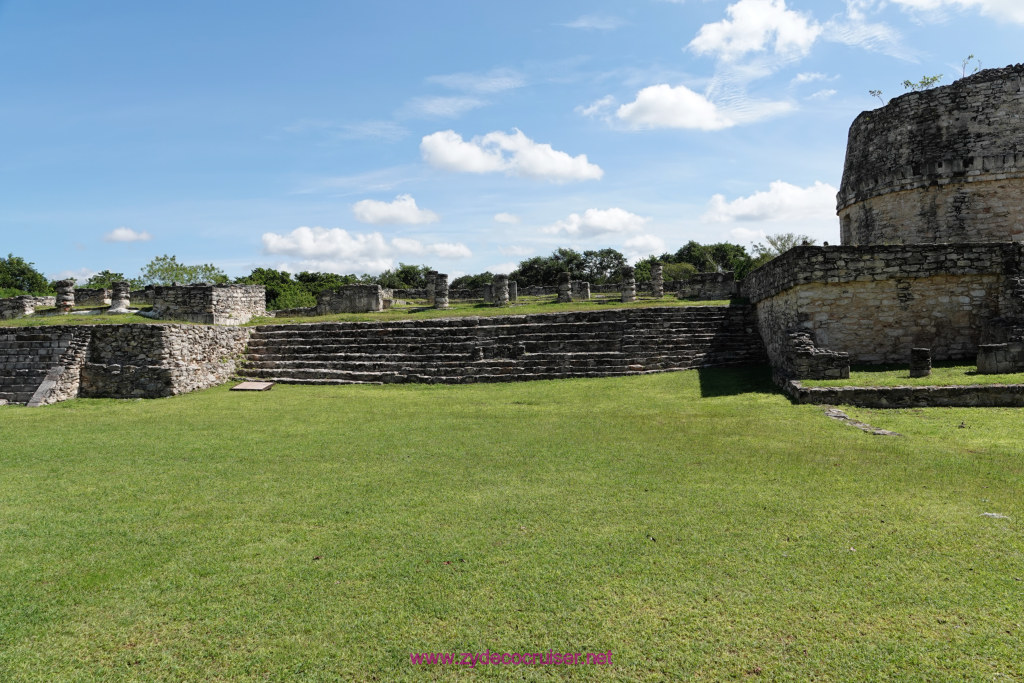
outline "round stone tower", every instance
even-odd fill
[[[1024,63],[999,69],[984,70],[945,86],[899,96],[881,108],[860,114],[850,128],[843,178],[837,200],[843,245],[988,242],[1024,241]]]

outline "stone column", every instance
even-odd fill
[[[664,294],[663,265],[660,263],[656,263],[651,265],[652,285],[652,293],[655,298],[663,298]]]
[[[623,278],[621,292],[621,302],[632,302],[636,301],[636,292],[635,273],[634,268],[628,266],[623,269]]]
[[[509,299],[511,303],[517,301],[518,295],[518,286],[516,281],[509,281]]]
[[[435,302],[435,292],[437,271],[431,270],[426,274],[426,297],[428,306],[433,306]]]
[[[925,377],[930,375],[931,371],[931,355],[930,348],[912,348],[911,351],[909,373],[910,377]]]
[[[75,280],[71,279],[56,281],[55,285],[57,293],[56,298],[56,307],[59,314],[65,314],[69,313],[73,310],[75,302],[74,294]]]
[[[129,283],[121,281],[112,283],[112,291],[111,304],[108,313],[127,313],[130,305],[130,296]]]
[[[569,272],[561,272],[558,277],[558,287],[557,302],[562,303],[572,302],[571,285],[571,277]]]
[[[439,309],[445,309],[449,308],[448,289],[448,274],[437,273],[435,277],[434,288],[434,300],[433,307]]]
[[[500,274],[494,276],[491,284],[491,288],[493,301],[496,306],[508,306],[510,297],[508,275]]]
[[[495,303],[495,297],[493,285],[493,281],[492,283],[486,284],[482,286],[481,291],[482,297],[485,303]]]

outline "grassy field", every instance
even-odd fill
[[[500,307],[480,302],[452,301],[449,309],[437,309],[425,306],[426,302],[414,300],[398,304],[385,311],[370,313],[336,314],[324,316],[265,317],[253,319],[249,325],[291,323],[353,321],[389,321],[474,316],[520,315],[542,313],[557,313],[577,311],[591,311],[626,308],[729,305],[729,300],[706,301],[702,300],[681,300],[672,295],[659,299],[639,296],[636,302],[623,304],[617,294],[599,294],[588,300],[559,304],[550,297],[519,297],[518,301],[507,307]]]
[[[265,393],[229,393],[226,387],[153,401],[77,400],[37,409],[0,407],[0,681],[211,681],[464,680],[467,666],[411,664],[412,652],[612,652],[611,666],[476,666],[473,677],[516,680],[585,680],[1004,681],[1024,679],[1024,455],[1018,409],[849,410],[851,416],[905,436],[874,437],[827,418],[820,407],[790,405],[757,370],[704,370],[625,378],[459,386],[276,387]]]
[[[559,304],[549,297],[521,297],[519,302],[507,307],[498,307],[483,303],[454,301],[449,309],[436,309],[425,306],[425,302],[411,301],[400,304],[381,312],[318,316],[256,317],[248,325],[352,321],[390,321],[428,319],[446,317],[513,315],[603,310],[617,308],[638,308],[672,306],[703,306],[728,305],[730,301],[680,300],[672,295],[659,299],[640,297],[636,302],[624,304],[616,297],[599,295],[590,300]],[[119,324],[134,323],[180,323],[181,321],[152,319],[135,314],[119,315],[90,314],[86,315],[53,315],[33,316],[0,321],[0,328],[47,325]]]
[[[851,370],[849,379],[835,380],[800,380],[804,386],[938,386],[984,384],[1024,384],[1024,373],[1000,374],[978,374],[976,365],[966,365],[963,361],[934,363],[930,376],[917,378],[910,378],[908,365],[853,366]]]

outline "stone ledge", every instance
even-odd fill
[[[851,405],[860,407],[881,409],[929,407],[1024,407],[1024,384],[961,385],[946,386],[846,387],[805,387],[797,380],[789,380],[782,383],[783,392],[796,403],[826,405]]]

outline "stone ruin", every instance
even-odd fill
[[[1024,88],[1024,65],[982,71],[943,87],[901,95],[879,109],[862,113],[851,125],[842,183],[837,198],[841,246],[797,246],[748,275],[740,290],[757,308],[759,328],[774,369],[796,378],[821,378],[834,374],[836,359],[793,367],[790,359],[809,348],[846,355],[851,363],[911,363],[916,349],[930,349],[931,360],[976,360],[980,372],[1024,371],[1024,357],[1018,345],[1024,340],[1024,167]]]

